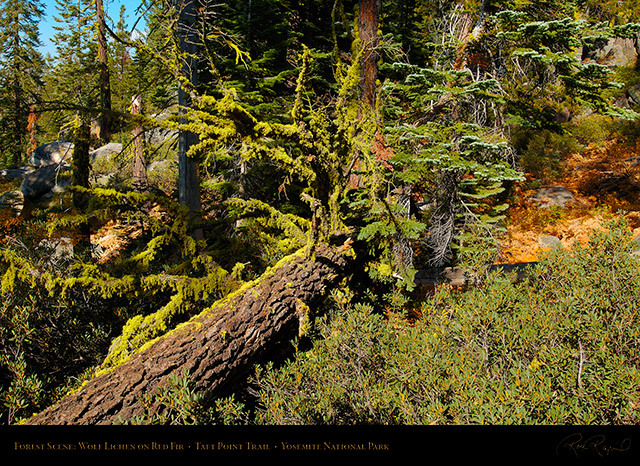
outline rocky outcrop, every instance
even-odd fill
[[[66,141],[58,141],[38,146],[33,152],[30,158],[31,165],[13,169],[0,170],[0,178],[9,180],[18,179],[24,179],[19,190],[24,199],[34,202],[42,198],[47,198],[56,193],[64,192],[71,183],[71,170],[70,163],[73,153],[74,144]],[[103,185],[112,177],[115,166],[112,161],[115,155],[119,154],[123,149],[123,145],[119,143],[109,143],[90,152],[91,162],[97,167],[105,170],[97,170]]]
[[[542,236],[539,240],[539,247],[543,249],[554,249],[562,247],[561,241],[558,237],[550,235],[545,235],[547,236]]]
[[[90,155],[92,162],[98,162],[103,160],[110,161],[112,157],[118,154],[123,150],[123,146],[121,143],[117,143],[111,142],[90,152]]]
[[[74,145],[73,143],[66,141],[58,141],[41,145],[35,148],[30,156],[29,161],[30,164],[35,167],[40,167],[53,164],[59,164],[63,162],[69,163],[72,157]]]
[[[590,61],[594,61],[600,64],[614,67],[621,66],[626,66],[637,60],[638,54],[635,45],[635,40],[626,38],[610,38],[596,40],[593,46],[583,48],[582,53],[582,60],[586,62]]]
[[[547,186],[539,189],[536,192],[530,199],[533,201],[538,203],[541,208],[549,208],[553,206],[564,207],[568,203],[576,201],[570,190],[563,186]]]
[[[4,169],[0,170],[0,179],[10,180],[19,179],[23,179],[26,175],[34,170],[34,167],[30,166],[25,166],[11,169]]]
[[[144,131],[144,138],[147,145],[154,146],[160,145],[168,141],[176,139],[179,134],[179,130],[172,128],[168,128],[163,125],[163,121],[168,119],[175,115],[175,109],[168,109],[157,114],[151,115],[152,119],[158,122],[158,126],[152,128]]]
[[[634,84],[626,88],[623,93],[616,97],[616,105],[621,108],[633,108],[640,104],[640,84]]]
[[[70,174],[70,167],[67,165],[50,164],[42,167],[27,174],[22,183],[20,190],[26,199],[33,201],[50,193],[63,191],[71,183]]]
[[[8,191],[0,195],[0,209],[10,209],[14,217],[26,218],[30,215],[33,207],[29,201],[27,200],[22,192],[18,190],[11,190],[13,191]]]

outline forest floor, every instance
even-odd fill
[[[585,244],[593,230],[602,229],[607,220],[622,215],[626,216],[635,237],[640,234],[640,140],[634,146],[615,140],[596,145],[592,145],[579,153],[570,153],[563,162],[561,173],[556,179],[545,180],[544,186],[563,186],[571,192],[575,200],[562,207],[543,208],[531,198],[541,182],[534,180],[527,173],[527,181],[516,187],[507,222],[507,232],[500,246],[498,263],[536,262],[543,251],[539,242],[541,237],[549,235],[557,237],[564,248],[569,249],[577,242]]]

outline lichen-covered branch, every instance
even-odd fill
[[[122,364],[95,377],[84,385],[76,392],[65,397],[57,404],[30,418],[25,424],[76,424],[83,425],[119,423],[143,414],[146,408],[139,402],[143,395],[152,393],[167,382],[172,374],[181,374],[187,370],[198,390],[217,396],[224,396],[247,377],[257,363],[266,362],[275,350],[299,336],[307,319],[307,313],[325,297],[329,289],[336,284],[346,270],[353,253],[349,246],[335,247],[322,245],[317,247],[311,260],[304,249],[284,259],[258,279],[246,285],[167,334],[149,343]]]

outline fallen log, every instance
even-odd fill
[[[68,395],[59,402],[29,419],[26,424],[60,425],[67,424],[87,425],[114,424],[144,414],[145,410],[139,400],[166,384],[172,374],[182,375],[187,370],[197,390],[216,396],[225,395],[237,384],[243,381],[257,364],[267,361],[271,353],[283,343],[288,343],[299,335],[310,310],[325,297],[329,289],[336,284],[347,267],[352,252],[349,246],[337,247],[321,246],[311,259],[301,252],[283,260],[264,275],[143,348],[119,366],[90,380],[76,392]]]

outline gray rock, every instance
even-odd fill
[[[583,49],[582,60],[592,60],[600,64],[614,67],[621,66],[626,66],[635,61],[638,57],[634,39],[614,38],[597,40],[594,46]]]
[[[52,194],[61,193],[65,192],[68,187],[72,185],[72,180],[70,176],[64,176],[58,178],[57,182],[50,191]]]
[[[625,95],[629,104],[632,105],[636,105],[640,104],[640,84],[636,84],[632,86],[631,86],[625,91]]]
[[[108,174],[106,174],[93,177],[92,186],[95,187],[107,187],[111,182],[114,178],[116,176],[112,173]]]
[[[59,191],[64,188],[70,171],[70,167],[66,165],[46,165],[26,175],[20,189],[26,199],[34,200],[50,192],[55,188]]]
[[[90,152],[90,156],[92,161],[105,159],[109,162],[113,156],[118,154],[123,150],[123,145],[119,143],[113,143],[113,142],[105,145]]]
[[[73,151],[74,144],[67,141],[57,141],[36,147],[30,156],[29,161],[30,164],[36,167],[40,167],[53,164],[58,164],[63,161],[68,162],[71,160]]]
[[[119,143],[109,143],[90,152],[91,164],[91,176],[98,178],[101,175],[105,175],[112,174],[118,171],[119,169],[117,157],[123,149],[123,145]]]
[[[179,135],[179,131],[177,129],[173,129],[160,126],[156,126],[156,127],[149,129],[144,132],[144,137],[147,144],[151,146],[157,146],[174,139]],[[151,116],[151,118],[158,122],[161,126],[163,121],[171,117],[175,114],[170,108],[165,111]]]
[[[154,161],[147,165],[147,173],[148,179],[150,184],[156,184],[160,182],[169,178],[176,178],[178,171],[177,163],[175,160],[165,159],[166,160]]]
[[[541,208],[549,208],[553,206],[565,207],[566,203],[575,201],[575,199],[571,192],[566,188],[562,186],[549,186],[538,189],[536,192],[530,199],[539,203]]]
[[[150,162],[147,166],[147,173],[152,173],[157,171],[170,170],[174,170],[176,165],[175,161],[170,160],[166,159],[164,160]]]
[[[540,248],[547,249],[552,249],[561,248],[562,246],[560,239],[555,236],[549,235],[545,236],[544,236],[539,239],[539,244]]]
[[[573,120],[574,116],[571,110],[569,109],[561,109],[563,110],[556,111],[555,114],[555,119],[556,123],[561,124],[569,122]]]
[[[3,193],[0,197],[0,209],[4,209],[7,208],[12,210],[15,217],[19,217],[23,211],[25,203],[25,199],[23,193],[18,190],[13,190]]]
[[[157,146],[166,142],[174,139],[178,136],[179,132],[177,129],[173,129],[165,128],[159,126],[145,132],[145,139],[147,143],[152,146]]]
[[[24,166],[19,168],[11,169],[4,169],[0,170],[0,177],[7,180],[11,180],[21,178],[23,179],[26,175],[35,169],[31,166]]]

